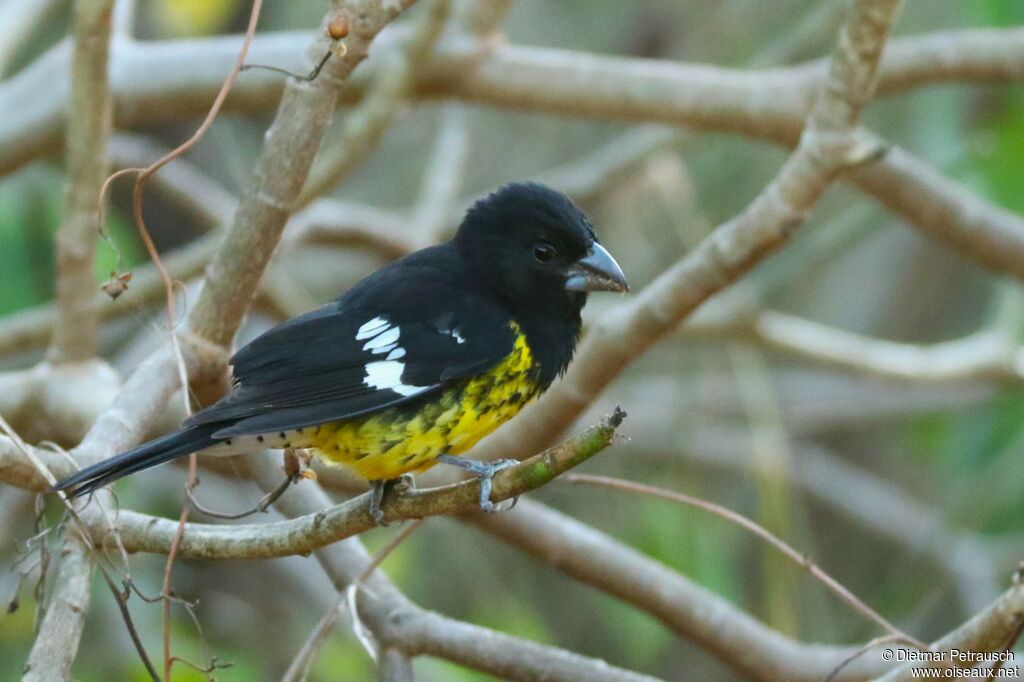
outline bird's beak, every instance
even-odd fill
[[[623,272],[610,253],[599,244],[594,242],[589,252],[567,270],[565,289],[569,291],[592,292],[601,291],[628,292],[629,288]]]

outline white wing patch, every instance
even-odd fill
[[[399,327],[389,327],[372,338],[363,346],[363,350],[368,350],[375,354],[382,354],[387,353],[396,348],[398,339],[400,335],[400,331]]]
[[[386,329],[389,325],[386,319],[378,316],[363,324],[357,331],[356,340],[361,340],[375,336],[379,334]]]
[[[400,330],[399,326],[391,326],[387,320],[378,316],[365,323],[357,330],[356,341],[367,340],[362,349],[376,355],[386,355],[385,360],[370,362],[365,365],[366,376],[363,383],[368,387],[379,390],[390,390],[408,398],[429,388],[402,384],[401,377],[406,366],[398,360],[406,355],[406,351],[399,346]]]
[[[404,364],[396,360],[374,361],[365,365],[366,375],[364,382],[369,387],[380,390],[390,390],[407,397],[424,391],[428,387],[421,387],[408,385],[401,383],[401,377],[404,370]]]

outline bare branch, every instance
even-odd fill
[[[681,637],[690,639],[740,673],[756,679],[819,682],[860,648],[798,643],[752,619],[744,612],[654,560],[592,528],[530,500],[522,500],[513,514],[466,516],[466,520],[578,580],[591,585],[653,615]],[[1024,589],[1017,584],[968,622],[931,646],[932,650],[954,648],[979,652],[999,650],[1014,627],[1024,599]],[[884,662],[877,646],[842,669],[834,680],[858,680],[881,674],[893,664]]]
[[[492,34],[500,30],[500,26],[511,7],[511,0],[462,0],[457,17],[460,24],[470,33],[485,40]]]
[[[296,655],[292,660],[282,677],[282,682],[301,682],[305,680],[319,652],[330,636],[337,621],[344,616],[344,601],[337,601],[324,615],[311,632]]]
[[[564,482],[597,485],[642,495],[666,499],[710,513],[738,526],[759,537],[796,565],[806,570],[838,598],[855,611],[874,623],[889,634],[914,643],[921,649],[925,647],[900,630],[823,570],[807,556],[800,553],[772,532],[748,518],[721,505],[681,493],[622,479],[584,474],[568,474],[563,478]]]
[[[998,330],[981,331],[958,339],[932,344],[910,344],[869,337],[777,311],[767,310],[748,316],[741,313],[736,319],[714,320],[694,320],[683,328],[684,333],[697,337],[723,335],[760,341],[770,348],[817,362],[896,380],[925,382],[986,381],[1020,381],[1024,376],[1024,350],[1008,335]]]
[[[120,376],[106,363],[96,359],[83,362],[57,365],[44,362],[26,370],[0,373],[0,412],[24,438],[32,442],[51,441],[67,445],[79,442],[99,415],[111,404],[120,387]]]
[[[370,628],[381,647],[394,649],[412,657],[423,655],[443,658],[509,680],[536,682],[553,679],[585,682],[652,681],[650,678],[554,647],[542,645],[455,620],[421,609],[406,598],[379,571],[368,577],[358,603],[360,620]],[[356,537],[321,548],[314,555],[338,591],[342,592],[363,574],[372,560]],[[300,488],[304,494],[284,496],[276,505],[279,511],[293,518],[314,514],[330,505],[330,499],[319,487]],[[273,489],[280,477],[280,467],[269,458],[260,458],[253,462],[253,476],[264,490]]]
[[[293,217],[283,237],[282,249],[303,242],[313,244],[366,248],[389,260],[396,259],[418,248],[420,242],[414,240],[407,220],[391,212],[356,203],[332,199],[319,199]]]
[[[538,180],[557,188],[580,202],[587,202],[603,192],[623,176],[632,172],[655,153],[679,142],[684,137],[677,130],[658,126],[646,126],[628,132],[606,144],[565,165],[543,173]]]
[[[855,12],[841,33],[833,67],[810,114],[799,145],[767,187],[739,215],[715,229],[713,233],[626,304],[604,316],[582,341],[576,359],[566,374],[529,412],[530,417],[511,425],[484,444],[485,458],[498,458],[518,448],[538,449],[558,435],[631,360],[655,343],[708,298],[745,274],[748,270],[790,238],[834,179],[847,170],[876,156],[879,149],[854,128],[860,110],[873,92],[878,58],[901,3],[894,0],[858,0]]]
[[[486,55],[479,45],[461,38],[443,41],[436,56],[419,71],[415,94],[424,97],[447,97],[523,109],[624,120],[658,122],[745,134],[793,144],[826,66],[824,62],[757,72],[599,56],[554,49],[488,44]],[[889,157],[853,175],[859,185],[926,232],[964,248],[984,265],[1022,275],[1024,221],[951,184],[926,165],[902,151],[893,149]],[[207,40],[115,45],[116,72],[113,87],[118,98],[119,124],[128,125],[198,115],[224,78],[223,63],[237,51],[237,38],[215,38]],[[1023,76],[1024,28],[945,32],[893,41],[879,67],[879,92],[891,95],[912,87],[945,82],[1014,82]],[[0,123],[0,173],[57,147],[65,92],[51,86],[66,67],[69,56],[67,46],[56,48],[8,83],[0,84],[0,109],[12,113]],[[277,100],[280,80],[254,72],[237,86],[228,109],[263,110]],[[259,36],[253,46],[253,60],[296,68],[295,46],[308,38],[308,34],[284,33]],[[373,74],[365,70],[344,93],[347,101],[359,95]],[[187,81],[153,78],[170,64],[191,74]],[[951,186],[957,190],[957,200],[967,198],[970,211],[948,210],[951,200],[945,192]],[[407,39],[408,33],[396,32],[390,43]],[[471,69],[471,77],[452,77]],[[903,191],[903,183],[911,183],[914,191]]]
[[[114,8],[112,31],[115,40],[128,40],[132,39],[132,34],[136,21],[137,9],[137,0],[116,0],[115,10]]]
[[[1024,279],[1024,217],[995,205],[945,177],[934,168],[898,146],[889,145],[885,158],[878,163],[855,171],[850,177],[856,184],[913,225],[915,229],[973,259],[983,266]]]
[[[436,55],[419,72],[415,94],[424,97],[443,97],[559,113],[631,120],[641,120],[791,139],[796,136],[828,63],[821,60],[797,66],[752,72],[697,64],[673,64],[595,55],[559,49],[490,44],[483,56],[478,46],[459,37],[443,40]],[[238,51],[238,36],[145,43],[118,42],[113,57],[118,66],[111,83],[118,103],[118,124],[124,127],[202,115],[229,70],[225,66]],[[954,82],[1007,83],[1023,78],[1024,28],[948,31],[894,40],[880,66],[879,93],[891,95],[925,85]],[[67,45],[57,47],[0,88],[0,108],[14,115],[0,124],[0,170],[5,171],[59,144],[60,114],[67,91],[39,86],[59,82],[53,75],[66,72],[69,56]],[[311,37],[307,31],[260,34],[253,43],[252,62],[279,64],[291,70],[309,69],[295,55]],[[281,89],[278,76],[255,72],[238,84],[227,110],[261,111],[273,106]],[[344,101],[357,99],[374,74],[362,73],[354,82]],[[379,49],[396,49],[396,43],[408,39],[408,32],[398,32],[380,42]],[[163,78],[170,68],[191,74],[188,80]],[[455,78],[451,75],[473,69],[472,77]],[[29,103],[18,112],[12,102]]]
[[[951,664],[960,668],[974,668],[978,663],[956,658],[949,655],[951,649],[978,654],[1001,651],[1005,649],[1010,634],[1019,630],[1021,617],[1024,612],[1024,584],[1018,582],[983,611],[958,628],[932,644],[929,651],[946,652],[946,665]],[[922,673],[914,674],[913,670],[932,667],[915,661],[899,667],[879,678],[879,682],[901,682],[923,678]]]
[[[94,561],[87,545],[74,525],[70,523],[63,536],[59,571],[56,578],[54,592],[25,667],[22,682],[51,682],[72,680],[71,667],[76,656],[90,601],[90,580]]]
[[[368,495],[292,520],[279,523],[224,526],[188,523],[178,554],[187,559],[264,558],[306,553],[373,528],[374,524],[368,512]],[[600,424],[559,445],[500,472],[493,479],[491,499],[497,502],[515,497],[547,483],[565,471],[588,459],[610,445],[624,414],[617,411]],[[387,498],[383,507],[385,522],[446,514],[466,513],[478,508],[480,483],[472,480],[444,487],[411,491]],[[117,519],[117,531],[124,546],[129,552],[167,553],[177,532],[178,522],[122,510]],[[99,518],[89,517],[95,541],[102,546],[112,531]]]
[[[837,512],[881,537],[928,556],[955,581],[964,609],[977,612],[998,593],[993,577],[1000,569],[994,556],[994,549],[981,537],[945,521],[942,510],[930,506],[884,478],[853,466],[835,454],[815,445],[800,442],[794,450],[794,463],[789,469],[792,483]],[[686,458],[704,465],[732,471],[749,471],[749,438],[746,433],[738,430],[705,427],[682,447]],[[679,456],[676,450],[681,445],[673,441],[669,446],[672,458]],[[635,428],[650,434],[642,420]]]
[[[68,362],[85,360],[96,355],[98,321],[93,304],[99,293],[93,271],[96,247],[100,229],[98,197],[108,166],[106,146],[111,124],[111,97],[107,80],[108,58],[113,0],[83,0],[74,3],[74,45],[71,74],[70,110],[67,126],[67,187],[65,191],[64,217],[56,238],[57,279],[56,286],[56,302],[58,319],[49,356],[53,362]]]
[[[451,0],[432,0],[429,10],[414,29],[410,40],[388,60],[375,76],[368,91],[358,107],[347,115],[342,132],[327,142],[294,204],[294,210],[304,208],[317,197],[331,191],[370,156],[390,126],[398,110],[406,103],[416,70],[428,59],[449,17]]]
[[[401,651],[393,648],[388,648],[383,651],[378,667],[378,682],[415,682],[415,678],[411,659]]]
[[[233,223],[220,250],[207,270],[206,285],[189,319],[191,329],[200,336],[222,346],[228,345],[237,329],[301,190],[332,115],[337,97],[338,86],[366,56],[370,43],[381,29],[415,0],[400,0],[395,5],[375,0],[346,0],[336,12],[348,15],[352,30],[346,41],[347,50],[344,55],[329,60],[317,79],[311,82],[289,79],[275,119],[271,126],[248,188],[240,203]],[[316,54],[324,54],[326,38],[321,38],[314,49]],[[332,13],[323,19],[325,25],[332,19]]]
[[[765,626],[725,600],[652,559],[592,528],[531,500],[522,500],[512,514],[464,517],[467,521],[486,530],[491,534],[580,581],[591,585],[641,609],[658,619],[679,636],[694,642],[741,674],[760,679],[819,682],[851,651],[843,647],[799,643]],[[843,671],[853,678],[863,675],[863,670],[853,666]]]

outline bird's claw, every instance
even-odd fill
[[[403,494],[412,491],[416,489],[415,479],[413,475],[408,473],[406,474],[402,474],[392,486],[393,491],[398,494]]]
[[[492,486],[491,482],[495,474],[502,470],[512,467],[520,463],[517,459],[503,459],[488,463],[475,460],[467,460],[460,457],[445,455],[441,455],[438,459],[445,463],[454,465],[464,469],[477,476],[480,482],[480,489],[479,506],[482,511],[489,513],[501,511],[490,499]],[[508,510],[515,506],[514,500]]]

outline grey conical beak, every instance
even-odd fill
[[[587,254],[568,269],[565,284],[565,290],[585,292],[607,291],[618,292],[627,292],[629,288],[623,272],[610,253],[595,241]]]

